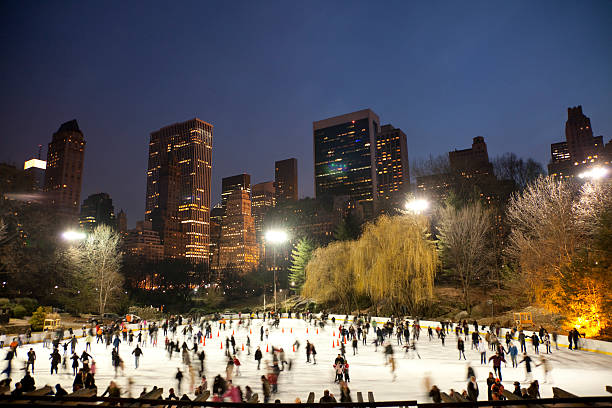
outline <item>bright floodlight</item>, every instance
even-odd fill
[[[63,233],[62,236],[63,239],[69,241],[73,241],[82,240],[86,238],[86,234],[82,232],[70,230]]]
[[[428,209],[429,207],[429,203],[427,200],[423,199],[415,199],[408,201],[405,206],[406,210],[410,211],[414,213],[418,214]]]
[[[282,243],[287,241],[288,237],[286,232],[281,230],[270,230],[265,234],[266,241],[273,243]]]
[[[609,170],[605,167],[594,167],[584,172],[579,174],[578,177],[584,179],[584,178],[593,179],[600,179],[604,177],[608,174]]]

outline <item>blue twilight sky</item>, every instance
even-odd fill
[[[247,171],[255,183],[273,179],[274,160],[298,157],[300,196],[313,196],[312,121],[368,107],[380,115],[381,121],[399,127],[407,134],[410,160],[470,146],[472,136],[484,135],[491,157],[509,151],[547,163],[550,143],[563,140],[567,106],[582,104],[596,134],[612,138],[612,1],[223,1],[5,1],[0,2],[0,161],[18,163],[37,152],[37,144],[47,144],[61,123],[76,117],[87,141],[82,199],[93,192],[110,192],[116,207],[126,209],[130,226],[143,217],[149,132],[196,116],[214,125],[213,170],[213,204],[219,200],[222,177]]]

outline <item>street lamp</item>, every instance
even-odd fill
[[[415,214],[419,214],[425,211],[429,208],[429,203],[427,200],[423,199],[413,199],[405,203],[405,209]]]
[[[273,246],[273,259],[274,281],[274,311],[276,316],[277,306],[277,277],[276,256],[276,252],[275,247],[282,244],[288,240],[288,236],[286,232],[282,230],[270,230],[265,234],[266,242],[270,242]]]
[[[605,167],[601,167],[597,166],[583,172],[578,175],[579,178],[583,179],[587,179],[596,180],[606,177],[609,171],[609,169]]]
[[[86,234],[82,232],[71,230],[69,230],[62,233],[62,238],[67,241],[78,241],[82,240],[86,238]]]

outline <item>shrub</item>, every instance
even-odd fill
[[[37,301],[35,299],[29,298],[17,298],[13,300],[16,303],[23,306],[26,310],[26,315],[31,315],[37,308],[39,306]]]
[[[20,319],[24,317],[25,316],[27,312],[25,307],[21,305],[17,305],[12,308],[12,313],[14,318]]]
[[[33,331],[40,331],[42,330],[44,325],[44,321],[46,317],[46,313],[43,307],[38,307],[36,311],[32,314],[32,316],[29,321],[31,327]]]
[[[8,298],[0,298],[0,307],[6,307],[10,302]]]

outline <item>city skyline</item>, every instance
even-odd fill
[[[563,139],[567,107],[581,105],[592,121],[594,136],[603,135],[606,142],[612,135],[611,85],[605,74],[611,70],[611,57],[606,39],[612,37],[612,29],[605,21],[612,8],[608,2],[592,2],[589,7],[567,2],[518,2],[494,7],[485,3],[449,4],[444,8],[421,4],[380,6],[355,2],[348,12],[341,3],[321,5],[326,13],[350,13],[337,28],[312,9],[303,10],[286,4],[270,2],[257,7],[245,3],[236,10],[222,5],[210,8],[219,17],[207,27],[200,28],[184,9],[206,7],[195,4],[151,11],[151,22],[130,28],[130,18],[140,7],[125,4],[124,13],[112,21],[112,7],[101,9],[94,5],[2,5],[2,38],[6,40],[7,59],[16,63],[4,66],[0,82],[6,91],[0,113],[4,126],[0,142],[0,161],[18,164],[36,155],[38,144],[46,145],[59,125],[76,117],[87,141],[81,197],[101,192],[109,192],[117,208],[126,210],[130,227],[142,218],[146,180],[147,141],[150,131],[197,116],[215,126],[211,206],[220,200],[221,179],[233,174],[250,173],[254,184],[274,178],[274,162],[289,157],[298,158],[300,197],[314,196],[311,121],[369,108],[406,133],[410,161],[460,148],[479,134],[486,138],[491,158],[509,151],[538,160],[545,167],[550,160],[550,144]],[[148,39],[140,35],[166,19],[168,15],[188,15],[184,30],[168,42],[162,35]],[[193,69],[173,66],[167,62],[190,55],[196,41],[218,60]],[[360,52],[376,56],[347,72],[335,73],[329,68]],[[240,28],[216,45],[208,38],[234,16]],[[366,34],[348,22],[374,13],[378,16]],[[286,40],[266,26],[282,15]],[[327,43],[309,29],[318,23],[334,40]],[[64,19],[75,21],[79,39],[62,29]],[[84,29],[108,24],[116,29],[110,32]],[[514,24],[520,17],[520,30],[496,29]],[[407,18],[417,22],[410,28],[398,23]],[[157,68],[149,68],[151,58],[163,60]],[[248,70],[233,68],[245,63],[245,57],[251,62]],[[353,87],[363,75],[371,81]],[[325,63],[318,67],[315,56],[320,56]],[[260,98],[261,92],[271,92],[268,98]]]

